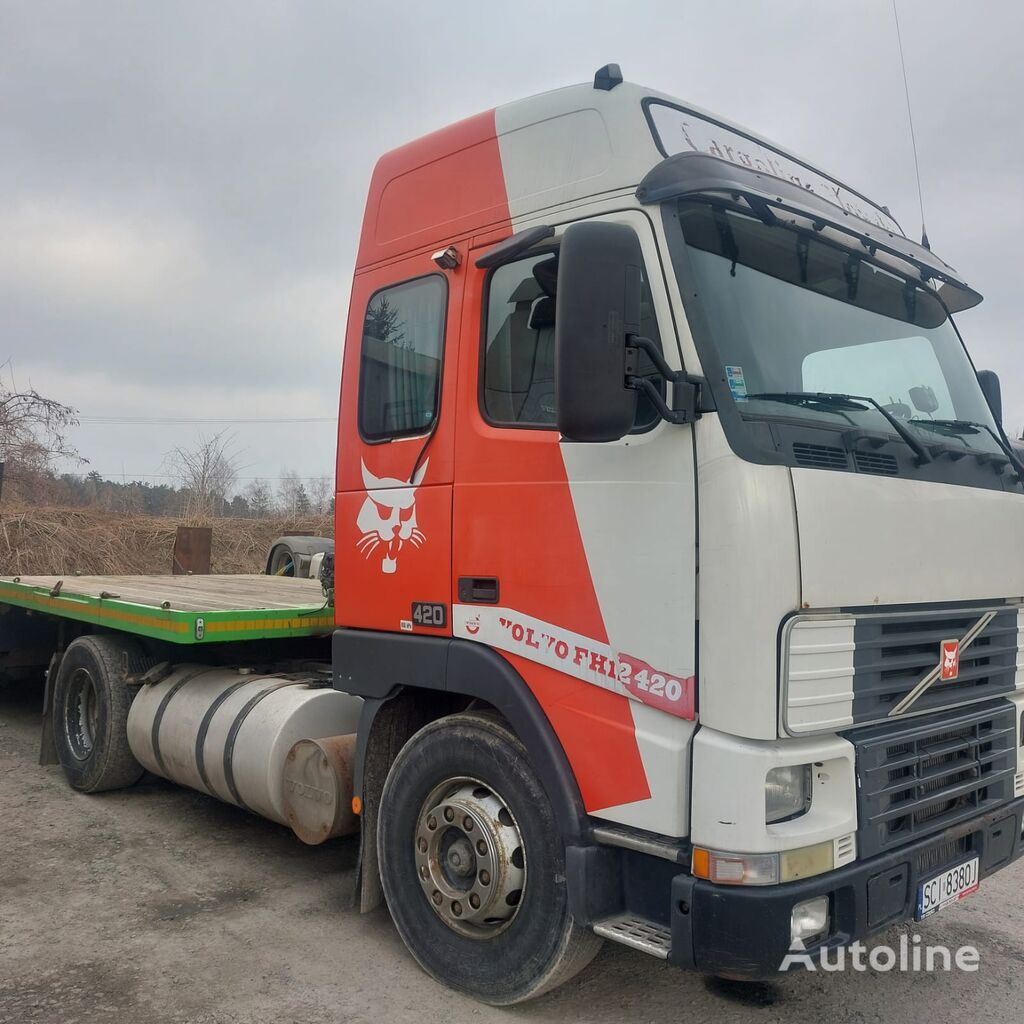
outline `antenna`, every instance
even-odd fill
[[[909,90],[907,74],[901,35],[897,6],[897,0],[892,0],[892,4],[905,92],[906,105],[912,145],[922,227],[922,244],[925,248],[930,250],[930,244],[926,232],[919,162]]]

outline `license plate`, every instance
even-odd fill
[[[918,921],[971,894],[979,888],[979,858],[975,857],[947,870],[925,882],[919,886],[916,916]]]

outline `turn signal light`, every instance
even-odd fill
[[[717,884],[740,885],[770,885],[814,876],[832,870],[834,866],[834,845],[832,840],[811,846],[779,853],[760,853],[748,854],[730,853],[694,847],[692,852],[691,871],[694,876]]]

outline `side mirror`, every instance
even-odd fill
[[[636,417],[637,391],[626,386],[626,335],[639,334],[641,310],[642,254],[639,239],[631,227],[605,222],[579,222],[566,228],[559,252],[556,298],[555,355],[555,383],[557,407],[557,424],[561,434],[572,441],[599,442],[618,440],[631,431]]]
[[[1001,426],[1002,420],[1001,386],[997,374],[990,370],[979,370],[977,374],[978,381],[989,406],[997,423]]]
[[[915,386],[909,388],[909,396],[916,410],[929,415],[935,412],[939,409],[939,403],[932,388],[926,385]]]

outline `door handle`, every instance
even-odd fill
[[[497,577],[458,577],[458,596],[460,603],[478,603],[497,604],[499,596],[499,582]]]

